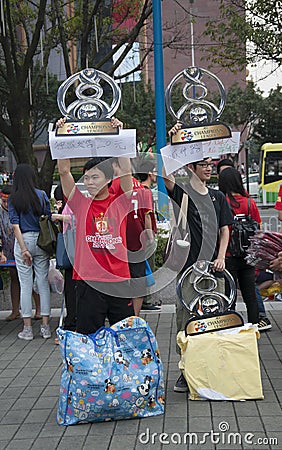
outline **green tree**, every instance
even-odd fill
[[[227,94],[227,100],[225,108],[221,117],[221,119],[235,129],[240,129],[241,133],[246,132],[249,139],[252,131],[252,126],[259,116],[259,110],[262,100],[263,100],[262,93],[259,89],[255,89],[254,84],[251,82],[247,84],[245,89],[243,89],[236,83],[231,86]]]
[[[248,63],[253,64],[261,60],[272,60],[281,65],[282,57],[281,10],[281,2],[276,0],[251,0],[247,1],[241,0],[219,0],[219,13],[216,19],[208,20],[206,24],[206,29],[204,34],[210,38],[212,44],[205,47],[205,51],[209,54],[208,59],[212,62],[228,68],[234,71],[245,69]]]
[[[133,128],[137,130],[137,141],[139,147],[143,144],[148,148],[155,143],[155,109],[154,92],[150,83],[147,85],[141,80],[140,82],[132,83],[124,83],[122,86],[122,101],[121,106],[117,114],[119,118],[123,121],[126,128]]]
[[[112,73],[127,54],[152,11],[152,4],[150,0],[141,0],[116,2],[109,0],[80,0],[76,2],[68,0],[41,0],[27,1],[3,0],[3,11],[1,8],[0,37],[0,133],[11,150],[17,163],[26,162],[32,165],[37,171],[38,165],[32,148],[34,141],[47,126],[48,122],[58,115],[56,103],[56,93],[58,85],[56,78],[49,73],[48,68],[51,52],[62,49],[65,67],[63,69],[67,76],[89,65],[95,64],[95,68],[104,68],[109,61],[108,73]],[[39,183],[48,193],[50,191],[55,163],[47,152],[41,170]],[[81,56],[73,68],[70,63],[70,42]],[[135,20],[129,31],[124,23],[134,15]],[[112,62],[113,54],[121,49],[123,49],[116,63]],[[48,84],[49,92],[45,91]],[[118,28],[112,25],[118,23]],[[123,47],[124,42],[129,45]],[[114,49],[112,43],[116,44]]]
[[[259,150],[262,145],[267,142],[277,143],[282,141],[281,113],[282,95],[282,89],[279,85],[276,89],[271,90],[268,96],[264,97],[259,89],[255,89],[253,83],[248,83],[245,89],[235,84],[230,88],[227,94],[227,101],[225,109],[221,117],[222,120],[230,125],[234,129],[240,129],[241,133],[245,132],[246,139],[250,154],[251,159],[259,160]]]
[[[282,100],[282,87],[278,86],[276,89],[272,89],[267,97],[262,99],[262,101],[258,110],[257,118],[254,123],[253,130],[253,139],[261,145],[267,142],[277,143],[282,142],[281,110]]]

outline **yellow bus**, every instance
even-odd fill
[[[282,184],[282,143],[267,143],[261,146],[260,163],[260,171],[259,184],[258,199],[261,206],[274,206],[278,195],[280,184]]]

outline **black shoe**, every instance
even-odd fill
[[[174,392],[179,392],[181,393],[188,392],[188,386],[185,378],[183,374],[181,374],[177,380],[174,386]]]
[[[264,318],[260,318],[258,324],[258,329],[261,333],[261,331],[266,331],[271,329],[272,327],[270,320],[266,317],[262,317]]]
[[[147,311],[145,310],[152,311],[160,311],[161,309],[161,307],[156,305],[152,305],[153,304],[149,305],[142,305],[141,311],[142,310]]]

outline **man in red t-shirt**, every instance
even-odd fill
[[[119,157],[119,163],[122,174],[120,188],[116,194],[110,194],[108,185],[113,177],[113,170],[111,158],[97,158],[88,160],[83,169],[85,186],[89,193],[90,197],[85,197],[75,186],[75,182],[70,170],[70,159],[58,160],[58,167],[62,188],[76,219],[76,244],[73,277],[77,282],[76,286],[77,310],[77,331],[84,334],[93,333],[103,326],[107,317],[111,325],[134,314],[133,302],[123,294],[130,277],[127,257],[126,238],[126,217],[130,203],[130,198],[132,191],[132,178],[130,162],[129,158]],[[113,126],[123,125],[116,119],[112,119]]]
[[[136,178],[132,177],[133,189],[131,200],[131,207],[127,217],[127,231],[126,236],[127,242],[128,258],[131,277],[131,290],[134,294],[134,304],[135,314],[139,315],[143,301],[143,297],[146,292],[146,257],[145,255],[146,243],[150,237],[151,229],[151,223],[150,214],[152,210],[151,198],[148,191],[144,189],[142,185]],[[121,171],[117,158],[113,158],[114,175],[117,177],[113,180],[109,192],[116,194],[120,188],[120,181]]]

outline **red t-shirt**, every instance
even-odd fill
[[[229,206],[232,208],[233,214],[232,212],[233,215],[242,214],[248,215],[248,202],[250,199],[250,209],[249,214],[251,218],[260,224],[261,223],[261,219],[259,211],[257,206],[255,202],[252,198],[245,197],[241,195],[235,195],[234,197],[237,202],[240,203],[238,207],[233,204]],[[227,195],[227,200],[230,205],[230,200],[228,196]]]
[[[132,195],[130,199],[131,204],[130,209],[127,216],[127,231],[126,235],[127,243],[127,247],[129,251],[139,251],[142,247],[141,236],[145,229],[145,216],[152,208],[150,197],[147,192],[147,191],[139,181],[133,177],[132,179],[133,183],[133,191]],[[116,194],[120,189],[120,178],[115,178],[112,182],[111,186],[109,190],[111,193]]]
[[[274,209],[281,211],[282,209],[282,185],[280,185],[280,187],[276,203],[274,207]]]
[[[106,282],[120,282],[130,278],[128,263],[126,243],[126,219],[127,211],[130,205],[129,200],[121,189],[116,195],[110,194],[105,200],[95,200],[85,197],[76,187],[73,197],[68,203],[74,213],[76,221],[76,245],[74,263],[73,278],[79,280],[86,280]]]

